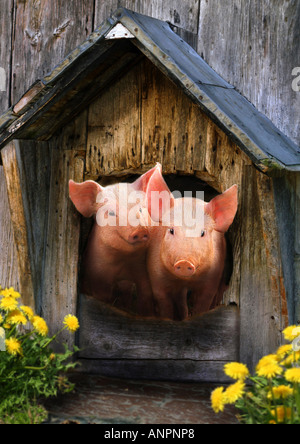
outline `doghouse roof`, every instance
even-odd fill
[[[0,150],[11,139],[17,138],[47,140],[60,128],[86,107],[104,89],[143,57],[147,57],[179,87],[227,134],[231,137],[263,172],[276,168],[300,171],[300,148],[277,129],[271,121],[263,115],[228,83],[217,74],[191,47],[172,31],[168,23],[132,12],[121,7],[108,19],[81,45],[72,52],[50,73],[33,85],[16,104],[0,117]]]

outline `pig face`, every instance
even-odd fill
[[[158,163],[157,166],[142,176],[132,184],[124,183],[103,187],[93,181],[87,181],[79,184],[71,180],[69,183],[69,188],[70,198],[79,212],[85,217],[95,216],[96,222],[97,236],[102,243],[116,250],[129,251],[133,251],[140,248],[145,248],[149,240],[149,235],[148,228],[151,224],[151,220],[145,202],[145,198],[148,184],[151,177],[161,166]]]
[[[159,220],[161,224],[158,228],[162,234],[161,238],[160,259],[165,268],[174,276],[186,280],[198,280],[202,275],[207,276],[222,266],[221,261],[225,260],[225,240],[224,235],[232,223],[237,212],[237,186],[235,185],[207,203],[199,199],[191,198],[185,198],[174,199],[162,177],[159,178],[159,171],[156,175],[157,180],[156,189],[167,192],[161,200],[159,205],[153,205],[153,198],[148,197],[149,212],[154,220]],[[153,188],[148,191],[153,191]]]

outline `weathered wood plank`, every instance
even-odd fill
[[[267,249],[268,245],[265,244],[264,234],[265,224],[262,220],[261,206],[265,204],[259,200],[257,177],[257,171],[250,166],[246,166],[243,172],[242,197],[242,201],[241,252],[242,250],[241,263],[240,303],[241,323],[241,361],[247,363],[252,370],[254,366],[263,355],[274,352],[281,343],[281,332],[279,331],[276,316],[276,307],[273,300],[271,278],[267,254]]]
[[[0,284],[3,288],[12,286],[16,289],[19,289],[19,281],[17,261],[17,255],[13,231],[8,200],[7,190],[3,168],[4,167],[0,166],[0,252],[1,250],[0,259]]]
[[[277,220],[273,184],[272,180],[267,176],[257,173],[257,187],[260,206],[262,225],[264,243],[266,252],[267,268],[270,281],[270,295],[267,296],[272,298],[273,315],[276,326],[279,333],[288,325],[287,297],[285,288],[280,246],[279,235],[277,224]]]
[[[299,32],[300,12],[300,3],[296,0],[288,0],[284,2],[270,2],[266,0],[255,2],[248,0],[226,0],[221,2],[217,0],[204,1],[200,1],[200,13],[198,53],[202,55],[207,63],[226,80],[237,88],[260,111],[270,118],[274,124],[297,143],[300,143],[299,119],[294,118],[299,113],[300,105],[300,94],[292,89],[291,85],[294,78],[291,74],[294,67],[299,65],[299,56],[300,36]]]
[[[94,374],[98,374],[110,377],[132,379],[145,380],[197,382],[224,383],[229,383],[233,381],[224,374],[224,365],[229,361],[196,361],[192,359],[176,360],[169,360],[157,359],[159,360],[145,359],[138,360],[128,359],[121,360],[115,359],[111,360],[101,359],[96,360],[92,359],[79,359],[80,366],[78,370],[83,373]]]
[[[26,217],[26,212],[23,199],[20,172],[17,159],[17,147],[15,143],[11,141],[2,151],[2,157],[8,195],[11,219],[13,228],[16,247],[19,279],[19,287],[24,304],[35,307],[33,282],[32,277],[32,271],[31,267]]]
[[[124,7],[136,12],[166,21],[170,22],[177,27],[182,28],[197,35],[198,29],[199,5],[199,0],[172,1],[166,0],[162,2],[159,0],[138,0],[112,0],[106,1],[96,0],[95,9],[95,23],[99,25],[102,21],[113,13],[118,7]]]
[[[42,314],[51,328],[51,333],[57,332],[62,326],[64,316],[68,314],[76,314],[77,306],[77,288],[79,256],[80,217],[69,198],[68,181],[72,179],[78,182],[83,182],[84,162],[81,151],[61,149],[54,144],[58,142],[53,140],[52,149],[52,169],[51,173],[48,218],[44,280],[44,289],[41,304]],[[69,334],[63,334],[63,339],[70,344],[74,343],[74,338]]]
[[[139,69],[135,68],[127,73],[114,84],[97,100],[89,107],[87,148],[88,148],[86,163],[86,178],[97,178],[101,175],[108,175],[113,172],[138,168],[141,163],[141,147],[140,110]]]
[[[295,256],[294,260],[295,280],[295,319],[298,325],[300,322],[300,174],[297,174],[295,182]]]
[[[146,319],[127,315],[94,299],[82,295],[80,302],[80,322],[81,326],[79,344],[81,351],[79,355],[81,358],[124,359],[189,359],[205,361],[216,360],[233,360],[237,358],[239,343],[239,314],[236,307],[221,307],[204,315],[186,322],[162,321],[155,319]]]
[[[45,259],[45,243],[47,230],[49,199],[49,193],[51,166],[51,157],[48,143],[29,140],[16,140],[15,142],[17,163],[19,170],[23,204],[26,221],[26,225],[28,242],[28,248],[35,302],[35,307],[39,313],[41,311],[39,305],[43,294],[43,283]]]
[[[42,77],[51,70],[72,50],[88,37],[92,30],[93,24],[94,0],[75,0],[71,2],[52,1],[48,0],[29,0],[25,2],[18,2],[15,19],[14,46],[12,67],[13,71],[12,101],[15,102],[19,99],[35,80]]]
[[[10,85],[11,63],[12,38],[13,30],[13,0],[7,0],[1,2],[0,13],[0,25],[1,29],[0,50],[0,115],[5,112],[10,105]]]

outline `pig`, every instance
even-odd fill
[[[96,217],[83,258],[83,271],[81,291],[86,294],[109,304],[114,304],[116,287],[120,290],[123,296],[130,298],[133,284],[135,284],[138,297],[137,313],[143,316],[151,316],[153,312],[153,297],[146,267],[146,253],[149,243],[149,232],[150,218],[144,200],[151,177],[157,171],[161,169],[161,165],[157,165],[131,184],[122,183],[104,187],[93,181],[89,180],[82,183],[69,182],[69,195],[77,210],[85,217]],[[133,226],[128,217],[130,213],[133,220]],[[125,216],[125,223],[121,221],[121,215]],[[106,220],[106,225],[102,222]]]
[[[189,316],[202,314],[213,308],[220,303],[225,289],[224,275],[226,254],[226,243],[225,234],[234,220],[237,211],[238,201],[238,190],[236,184],[207,203],[199,199],[186,197],[174,199],[159,170],[156,170],[152,178],[152,185],[148,190],[148,194],[154,190],[162,192],[163,198],[153,205],[151,195],[147,196],[148,209],[152,219],[157,222],[156,226],[151,227],[150,240],[147,256],[147,267],[152,288],[156,312],[159,317],[176,320],[186,320]],[[197,204],[204,212],[203,217],[196,221],[196,229],[193,234],[184,221],[177,220],[183,209],[191,211],[191,214],[196,214]],[[190,299],[191,307],[189,310],[188,295]]]

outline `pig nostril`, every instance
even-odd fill
[[[138,235],[136,235],[132,238],[135,240],[138,240]]]

